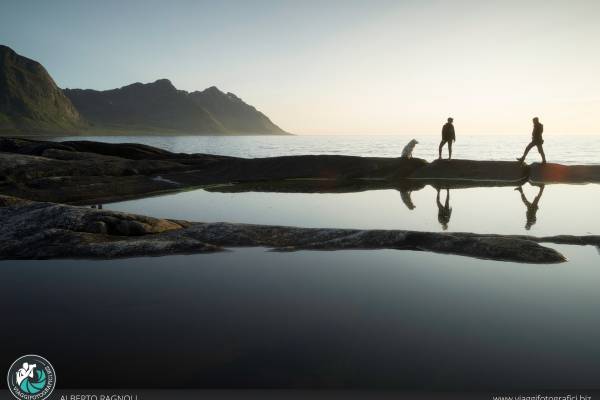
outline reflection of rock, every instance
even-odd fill
[[[153,256],[214,251],[227,247],[248,246],[261,246],[284,250],[398,249],[427,251],[490,259],[530,263],[553,263],[565,261],[564,257],[555,250],[536,244],[535,238],[461,233],[457,234],[392,230],[364,230],[307,228],[221,223],[194,223],[161,219],[123,213],[51,203],[39,203],[0,195],[0,218],[3,222],[3,228],[0,232],[0,259],[15,259],[64,258],[71,257],[104,258],[142,256]]]

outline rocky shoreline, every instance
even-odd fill
[[[564,257],[554,249],[542,246],[539,242],[600,245],[599,236],[563,236],[540,238],[528,236],[487,235],[467,233],[447,233],[383,230],[317,229],[225,223],[208,223],[168,220],[74,206],[134,197],[143,197],[159,193],[213,185],[213,190],[335,191],[352,191],[376,188],[393,188],[409,192],[429,184],[445,186],[494,185],[512,185],[529,180],[533,183],[572,181],[578,183],[600,181],[600,166],[527,165],[515,162],[488,162],[461,160],[427,162],[421,159],[383,158],[368,158],[344,156],[299,156],[247,159],[201,154],[178,154],[139,144],[113,144],[85,141],[52,142],[0,137],[0,217],[4,226],[0,248],[0,259],[107,258],[197,253],[222,250],[227,247],[259,246],[282,250],[408,249],[524,263],[553,263],[565,261]]]
[[[0,218],[5,226],[0,233],[0,259],[98,258],[105,259],[124,257],[172,255],[221,251],[229,247],[260,246],[282,251],[309,250],[392,249],[424,251],[522,263],[559,263],[567,259],[554,249],[542,246],[537,242],[552,242],[586,244],[600,244],[600,237],[570,237],[540,238],[525,236],[507,236],[464,233],[442,233],[395,230],[370,230],[305,228],[227,223],[204,223],[163,219],[118,212],[46,202],[37,202],[0,195]]]
[[[545,183],[561,182],[568,183],[600,182],[600,166],[566,166],[555,164],[534,164],[530,166],[516,162],[448,160],[429,162],[416,158],[409,159],[343,156],[333,155],[293,156],[248,159],[214,155],[173,153],[142,144],[112,144],[88,141],[54,142],[12,138],[0,138],[0,193],[26,199],[77,204],[92,204],[210,185],[242,183],[250,187],[255,186],[289,187],[292,191],[302,187],[329,190],[348,188],[363,190],[371,188],[411,188],[431,184],[447,187],[498,185],[513,185],[520,182]]]

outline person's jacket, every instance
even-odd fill
[[[449,123],[444,124],[442,131],[442,138],[445,140],[455,140],[455,132],[454,127],[452,123],[448,122]]]
[[[543,124],[539,123],[535,124],[534,125],[534,126],[532,134],[532,141],[537,143],[543,141],[542,137],[543,129]]]

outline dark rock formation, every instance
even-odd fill
[[[88,126],[71,102],[57,86],[43,66],[37,62],[19,55],[8,47],[0,45],[0,134],[20,131],[32,133],[75,132]]]
[[[506,162],[489,162],[458,160],[429,163],[421,159],[385,158],[370,158],[332,155],[294,156],[248,159],[213,155],[174,153],[140,144],[114,144],[83,141],[48,142],[24,139],[0,138],[0,193],[35,200],[74,203],[86,203],[105,202],[208,185],[221,185],[210,189],[216,191],[343,192],[373,189],[396,189],[403,193],[422,188],[426,183],[441,188],[454,188],[493,185],[514,185],[528,179],[528,167],[518,163]],[[568,167],[549,165],[550,171],[577,171],[578,174],[562,175],[565,182],[572,176],[575,182],[595,181],[598,166]],[[533,165],[533,178],[537,177],[539,166]]]
[[[535,163],[530,166],[530,181],[537,183],[579,183],[600,182],[600,165],[576,165],[568,166],[552,163],[543,164]]]
[[[490,182],[509,182],[513,183],[527,180],[528,174],[528,166],[522,163],[517,162],[495,161],[450,160],[436,160],[426,166],[415,171],[408,179],[430,180],[465,181]]]
[[[80,141],[56,143],[17,139],[0,139],[0,167],[0,193],[36,200],[62,202],[86,202],[107,201],[134,196],[142,196],[163,191],[176,190],[202,185],[235,182],[250,182],[289,179],[325,179],[343,182],[377,183],[395,181],[404,177],[426,164],[425,160],[415,159],[367,158],[344,156],[295,156],[258,159],[247,159],[197,154],[174,154],[147,146],[131,144],[111,144]]]
[[[529,263],[556,263],[565,261],[564,257],[554,249],[545,247],[526,237],[505,237],[489,235],[441,233],[387,230],[320,229],[222,223],[195,223],[167,220],[116,212],[51,203],[40,203],[0,195],[0,218],[3,222],[3,228],[0,232],[0,259],[95,258],[106,258],[195,253],[220,250],[224,247],[253,246],[268,247],[284,251],[303,250],[388,249],[428,251],[488,259]]]

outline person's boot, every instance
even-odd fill
[[[516,160],[522,163],[524,162],[524,157],[518,157],[520,158],[516,158]]]

